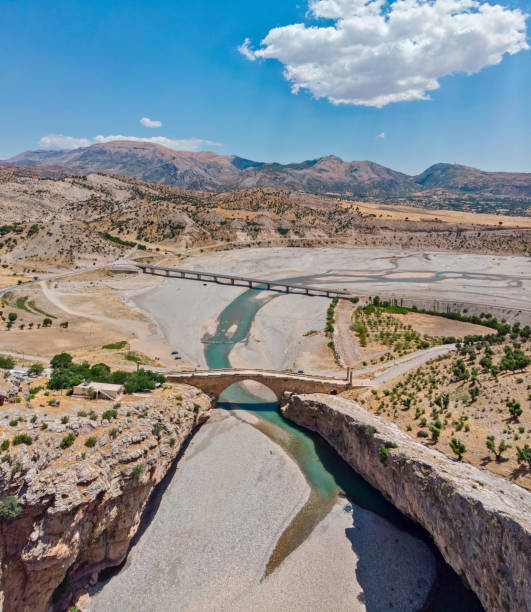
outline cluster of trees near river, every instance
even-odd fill
[[[91,366],[87,361],[80,364],[74,363],[71,355],[67,353],[61,353],[54,356],[51,361],[52,373],[47,385],[50,390],[66,389],[70,390],[75,386],[81,384],[84,380],[88,382],[99,382],[123,385],[126,393],[132,393],[155,389],[158,384],[162,384],[166,380],[163,375],[149,370],[141,369],[131,372],[117,370],[113,372],[107,364],[99,363]]]

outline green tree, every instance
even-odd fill
[[[480,388],[476,385],[475,385],[470,388],[469,392],[470,394],[470,398],[471,402],[475,402],[480,394]]]
[[[7,496],[0,503],[0,520],[4,522],[10,522],[16,519],[20,514],[22,510],[18,503],[17,497],[12,496]]]
[[[517,459],[518,464],[527,463],[529,468],[531,468],[531,447],[527,444],[522,448],[516,445]]]
[[[71,366],[73,359],[71,355],[65,352],[57,354],[52,358],[51,363],[52,368],[56,369],[63,368],[67,368]]]
[[[459,461],[461,461],[463,456],[466,452],[466,446],[460,441],[458,439],[454,437],[450,441],[449,445],[451,449],[457,456]]]
[[[503,452],[505,452],[511,446],[506,443],[504,439],[500,441],[498,446],[496,449],[496,444],[494,435],[488,435],[486,441],[486,445],[487,449],[495,455],[496,461],[500,461],[502,457]]]
[[[429,427],[430,433],[431,431],[433,442],[437,442],[440,436],[442,428],[442,424],[441,424],[440,420],[437,419],[437,420],[431,423]]]
[[[452,372],[457,380],[466,380],[470,377],[470,373],[462,359],[460,359],[454,364]]]
[[[12,312],[11,311],[8,315],[8,321],[12,323],[17,320],[18,316],[16,313]]]
[[[507,399],[506,404],[508,408],[510,414],[512,418],[517,422],[518,418],[522,415],[523,411],[519,402],[518,402],[514,399]]]
[[[448,393],[442,393],[435,398],[435,404],[439,406],[442,410],[444,410],[448,409],[450,401],[450,397]]]

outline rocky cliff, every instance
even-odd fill
[[[5,453],[0,464],[0,501],[9,496],[17,497],[19,515],[13,519],[0,521],[0,609],[5,612],[42,611],[48,609],[63,610],[78,598],[83,585],[96,579],[98,572],[107,567],[119,564],[126,555],[130,541],[138,529],[143,510],[154,488],[162,479],[176,458],[180,449],[195,427],[207,419],[211,403],[209,397],[192,387],[176,386],[149,397],[110,406],[93,405],[70,417],[62,416],[51,409],[38,413],[20,405],[5,406],[0,415],[0,435]]]
[[[501,478],[467,464],[455,461],[416,442],[393,424],[366,411],[354,402],[343,398],[320,395],[287,395],[281,411],[287,418],[318,433],[331,444],[347,463],[383,494],[402,512],[423,526],[431,535],[446,560],[470,585],[488,611],[528,612],[531,604],[531,581],[529,560],[531,556],[531,493]],[[383,463],[378,450],[383,444],[388,450],[388,457]]]

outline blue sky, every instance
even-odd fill
[[[271,0],[267,2],[196,0],[192,3],[173,1],[2,0],[0,31],[0,159],[39,146],[40,138],[59,134],[92,142],[96,136],[124,135],[148,138],[157,136],[184,142],[190,148],[207,148],[223,154],[235,154],[255,160],[289,162],[335,154],[347,160],[368,159],[413,174],[438,161],[462,163],[488,170],[531,171],[531,51],[523,50],[473,75],[457,74],[438,78],[440,88],[429,92],[431,99],[390,102],[382,106],[331,103],[340,90],[354,100],[361,87],[355,80],[322,85],[331,66],[341,65],[344,49],[339,46],[331,60],[327,41],[318,50],[314,41],[292,39],[318,63],[324,72],[314,89],[293,51],[290,25],[300,23],[321,28],[318,32],[328,36],[338,19],[330,12],[331,3],[350,6],[362,0],[317,0],[324,18],[310,14],[305,0]],[[383,84],[370,82],[364,86],[364,97],[372,105]],[[508,9],[531,10],[528,0],[497,0]],[[482,30],[477,41],[459,42],[465,55],[472,48],[483,54]],[[283,39],[274,47],[259,44],[277,26]],[[139,122],[142,116],[162,122],[161,128],[147,128]],[[392,73],[404,68],[382,57],[380,65]],[[250,53],[257,55],[246,59],[237,49],[248,37]],[[440,56],[446,58],[457,47],[444,40]],[[290,82],[282,75],[287,64],[298,74]],[[360,71],[355,54],[346,71]],[[290,90],[295,79],[301,87],[297,95]],[[419,62],[418,71],[426,71],[428,62]],[[305,27],[300,36],[316,32]],[[477,61],[472,50],[467,61]]]

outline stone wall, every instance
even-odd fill
[[[531,604],[531,493],[491,473],[452,459],[415,441],[393,424],[366,411],[353,401],[322,395],[286,395],[282,411],[287,418],[318,433],[329,442],[350,466],[381,492],[403,513],[422,525],[431,535],[447,562],[466,579],[488,611],[528,612]],[[378,450],[383,443],[390,451],[385,465],[379,458]]]

